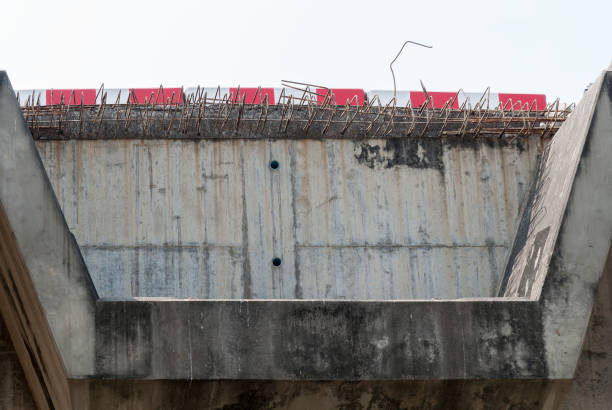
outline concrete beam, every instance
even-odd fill
[[[58,375],[65,371],[71,375],[84,375],[93,373],[94,353],[95,305],[96,293],[75,240],[68,228],[12,89],[6,73],[0,71],[0,198],[3,251],[2,260],[3,273],[1,286],[10,299],[3,299],[5,303],[2,311],[18,351],[20,343],[17,335],[31,332],[31,337],[24,338],[23,347],[29,349],[28,355],[37,357],[41,377],[50,383],[49,389],[53,388],[54,383],[62,383]],[[12,319],[8,304],[12,304],[13,309],[21,312],[18,317]],[[53,357],[58,350],[62,359]],[[45,376],[44,371],[57,371]]]
[[[539,304],[524,300],[502,301],[498,299],[442,301],[367,301],[191,300],[138,300],[128,301],[100,300],[97,305],[96,377],[152,379],[247,379],[314,380],[452,379],[497,378],[542,378],[548,376]]]

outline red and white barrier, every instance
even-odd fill
[[[242,87],[216,88],[199,87],[179,88],[158,88],[108,89],[50,89],[18,90],[17,94],[21,105],[31,104],[50,105],[62,104],[67,105],[92,105],[101,104],[103,97],[108,104],[116,103],[121,104],[131,103],[148,104],[180,104],[190,100],[198,100],[206,96],[208,101],[223,101],[244,102],[248,104],[260,104],[267,99],[268,104],[273,105],[290,101],[298,104],[305,99],[320,104],[328,103],[334,105],[349,105],[363,106],[365,101],[385,106],[392,101],[394,92],[390,90],[372,90],[367,92],[362,89],[322,88],[310,88],[306,91],[289,88]],[[401,90],[396,92],[395,105],[404,107],[409,104],[415,108],[427,103],[430,107],[437,108],[449,107],[455,109],[465,107],[474,108],[478,103],[481,108],[513,110],[544,110],[546,106],[546,96],[542,94],[510,93],[447,92],[427,91],[427,97],[424,91],[407,91]],[[327,97],[331,90],[331,98]]]

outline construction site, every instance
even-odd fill
[[[417,91],[340,89],[286,80],[282,88],[162,87],[143,89],[54,89],[14,90],[5,71],[0,76],[0,409],[590,409],[609,409],[612,398],[612,65],[595,79],[577,104],[564,105],[541,94],[478,92]]]

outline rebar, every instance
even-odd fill
[[[246,98],[246,94],[239,91],[234,95],[222,95],[219,87],[212,97],[198,87],[194,93],[185,96],[184,91],[165,98],[162,86],[143,101],[139,101],[131,89],[125,104],[120,104],[120,94],[111,103],[107,103],[107,94],[102,84],[97,93],[97,105],[87,105],[72,92],[67,102],[61,94],[59,105],[41,105],[34,95],[19,97],[26,100],[22,109],[33,136],[38,139],[174,138],[220,139],[225,138],[356,138],[427,137],[521,138],[535,135],[545,138],[551,137],[571,112],[574,106],[564,107],[556,100],[543,109],[532,103],[508,100],[494,108],[489,107],[489,87],[472,108],[467,98],[459,108],[453,108],[461,90],[440,109],[434,108],[432,96],[422,84],[425,100],[421,106],[413,107],[409,102],[405,107],[397,106],[394,97],[384,105],[377,95],[369,95],[361,106],[355,98],[342,105],[336,105],[330,89],[305,83],[285,82],[301,86],[302,97],[289,94],[282,90],[276,104],[269,102],[268,95],[259,88],[253,98]],[[313,87],[326,90],[325,94],[311,91]]]

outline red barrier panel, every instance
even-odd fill
[[[179,104],[183,103],[183,97],[181,88],[163,88],[160,96],[160,88],[135,88],[130,90],[130,97],[129,99],[130,103],[136,103],[143,104],[145,103],[161,105],[165,104]]]
[[[451,106],[452,109],[458,109],[459,107],[458,100],[456,92],[428,92],[428,94],[431,98],[433,103],[433,108],[443,108],[448,101],[454,99],[454,100]],[[412,107],[420,107],[426,102],[425,92],[410,91],[410,99]]]
[[[66,105],[80,105],[82,100],[84,105],[92,105],[96,104],[96,89],[55,89],[51,90],[46,90],[46,105],[57,105],[63,103]]]
[[[510,110],[511,108],[515,110],[546,110],[546,96],[542,94],[523,94],[503,93],[499,93],[499,101],[500,105],[503,109]]]
[[[331,89],[332,95],[332,105],[346,105],[348,101],[352,105],[363,106],[364,102],[364,98],[365,94],[363,89],[337,89],[333,88],[335,89]],[[318,105],[323,103],[328,92],[328,89],[322,88],[316,88],[317,98]]]
[[[234,102],[241,102],[244,96],[245,104],[262,104],[263,96],[267,96],[268,104],[273,105],[275,104],[274,88],[242,88],[241,86],[238,96],[238,88],[230,88],[230,99]]]

